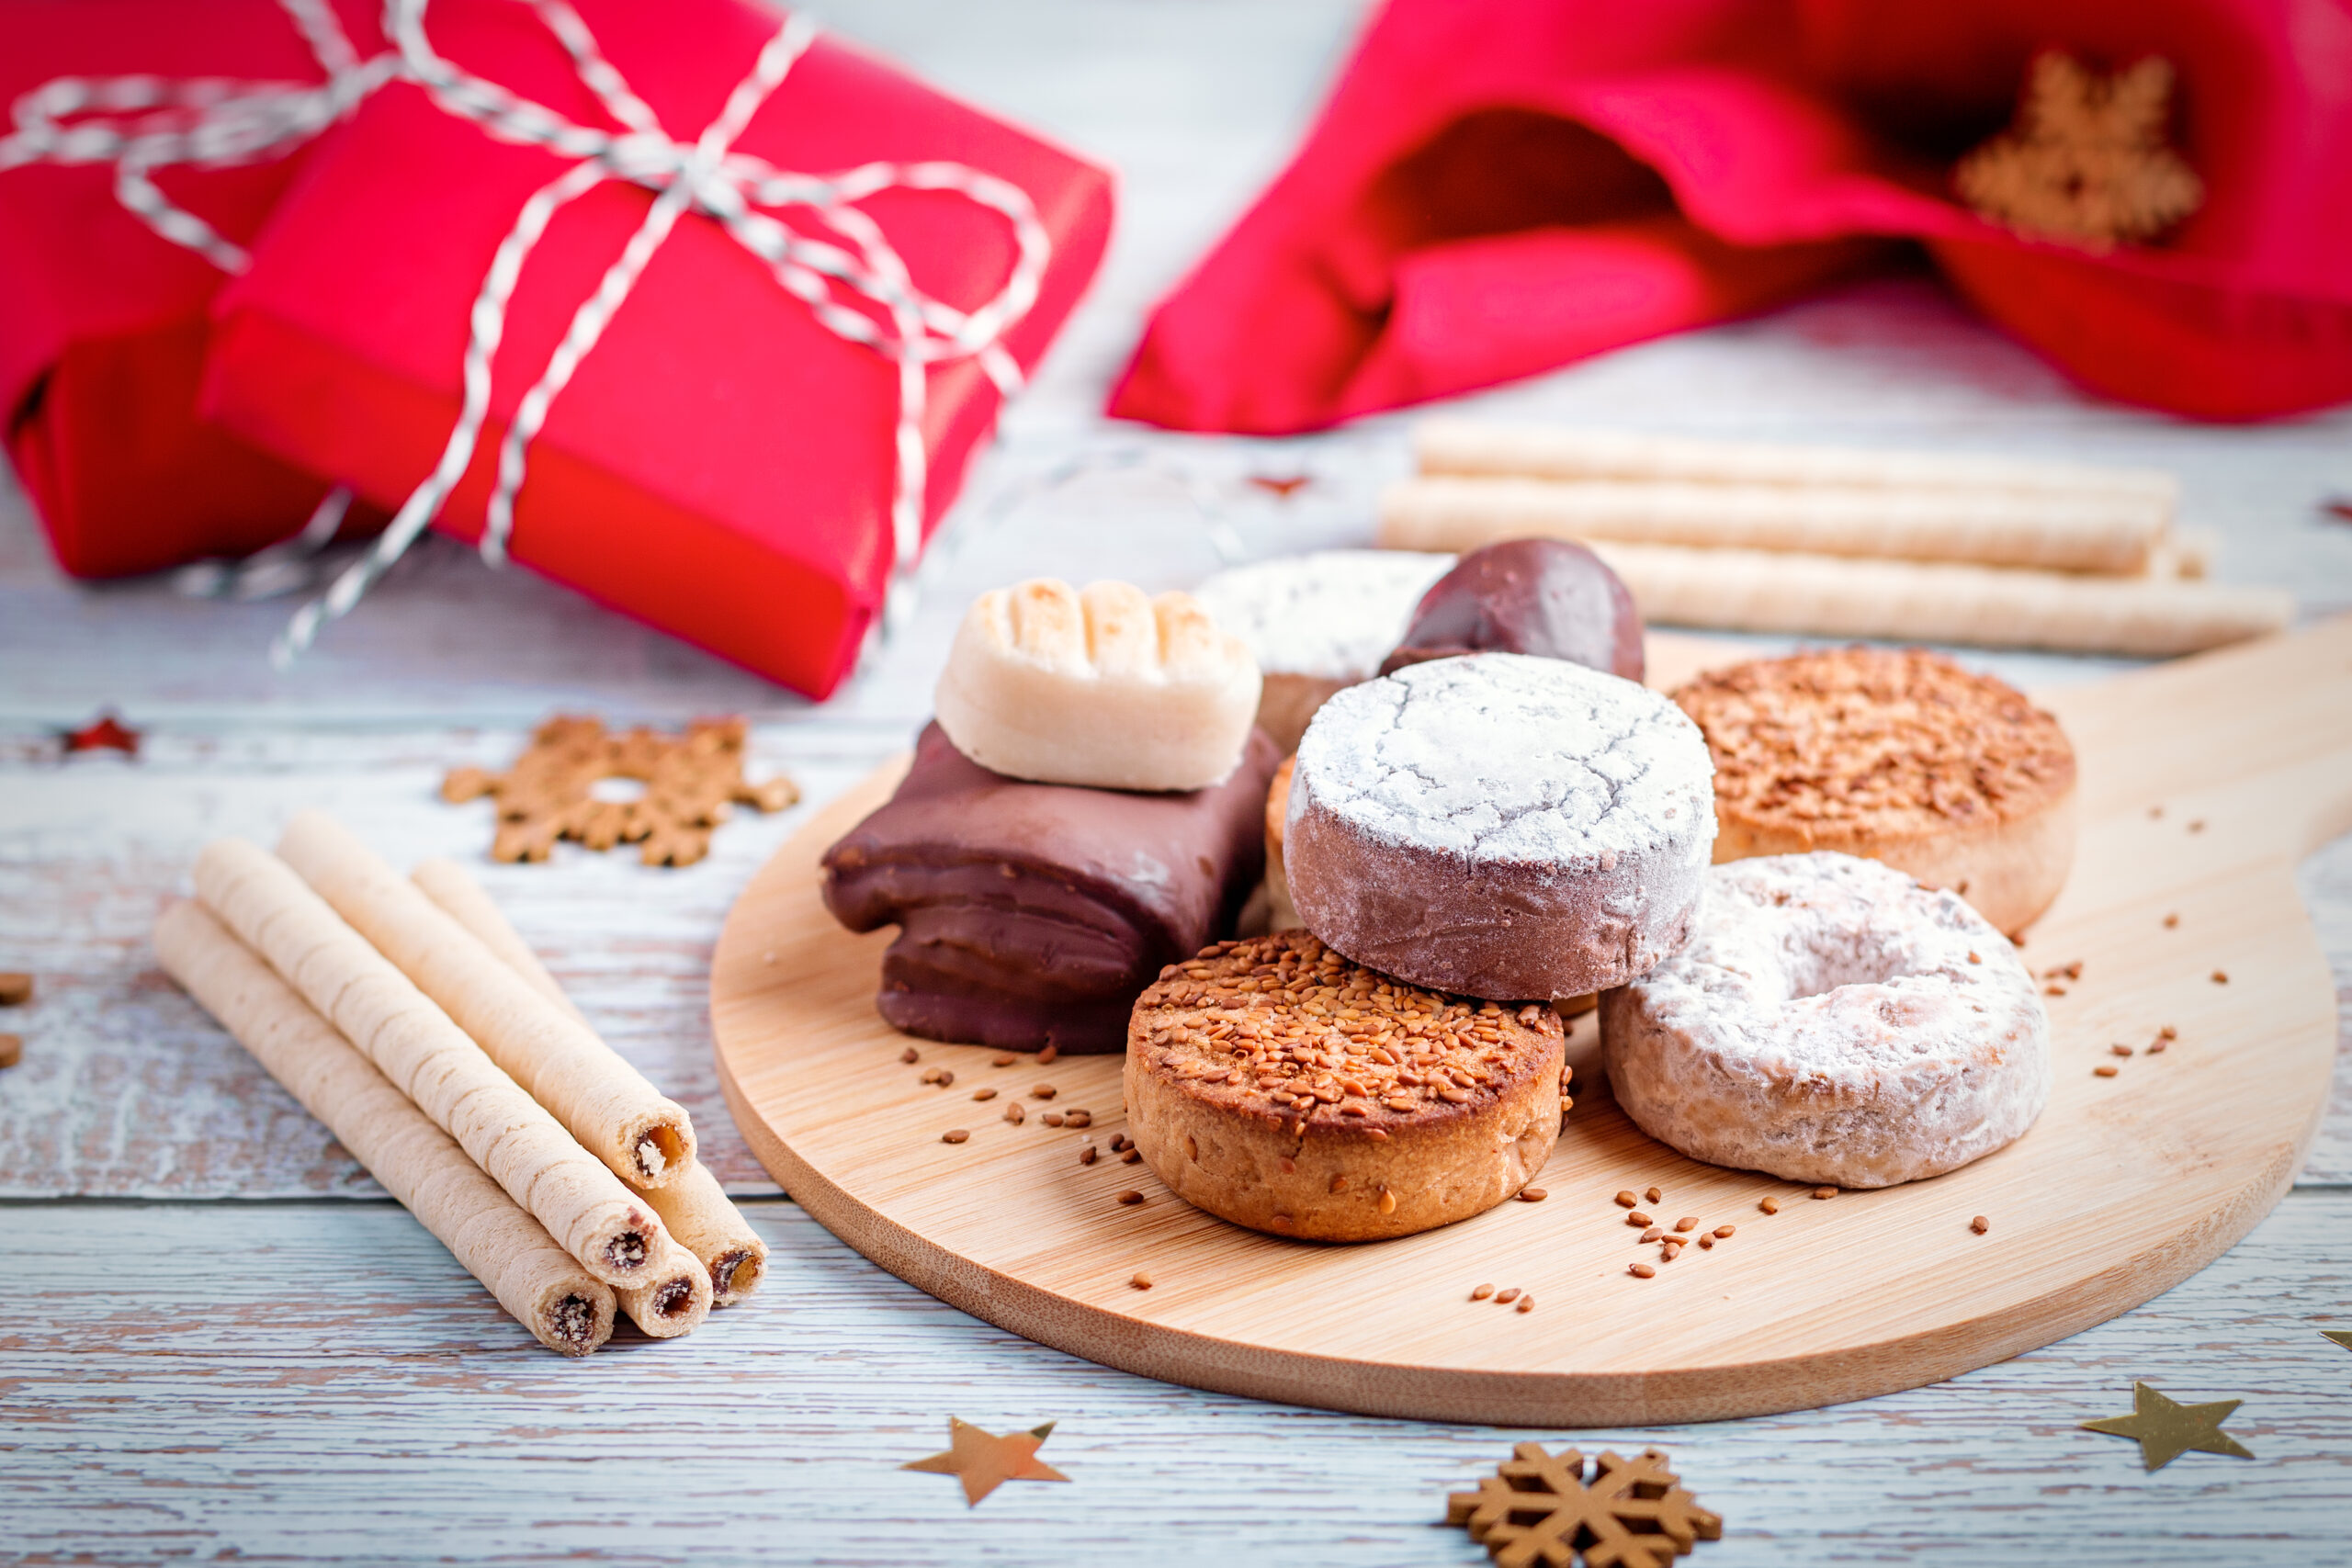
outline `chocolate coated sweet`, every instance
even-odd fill
[[[1563,660],[1639,682],[1644,675],[1643,626],[1630,592],[1615,573],[1589,547],[1566,540],[1532,538],[1504,541],[1470,553],[1425,593],[1398,647],[1380,667],[1384,676],[1413,663],[1480,652],[1509,652]]]
[[[1262,811],[1276,755],[1272,741],[1253,729],[1240,762],[1223,783],[1185,794],[1141,794],[1017,781],[988,771],[961,755],[935,722],[922,733],[911,769],[895,795],[826,852],[822,893],[830,911],[853,931],[898,923],[901,931],[885,953],[876,1010],[894,1028],[926,1038],[1011,1048],[1103,1054],[1124,1050],[1131,1005],[1161,969],[1224,936],[1263,871]]]

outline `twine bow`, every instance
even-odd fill
[[[582,126],[458,67],[435,52],[424,31],[427,0],[388,0],[385,22],[406,73],[442,107],[505,141],[544,147],[576,163],[529,197],[499,246],[471,309],[460,414],[433,470],[406,500],[375,546],[294,618],[272,649],[280,667],[314,640],[323,624],[348,613],[433,519],[470,462],[490,411],[492,366],[520,270],[558,210],[607,180],[622,180],[655,192],[655,198],[619,256],[609,265],[519,404],[503,440],[480,553],[494,566],[504,560],[530,446],[558,398],[680,218],[691,212],[712,220],[752,255],[830,332],[893,360],[899,375],[891,522],[894,554],[891,609],[902,610],[910,571],[920,552],[928,462],[921,434],[930,366],[973,357],[1005,395],[1019,389],[1023,376],[1001,340],[1033,306],[1052,245],[1025,191],[959,162],[874,163],[826,175],[783,170],[732,146],[816,38],[816,27],[796,13],[770,38],[716,118],[690,142],[675,139],[601,52],[585,24],[564,0],[528,0],[618,130]],[[890,188],[956,193],[1007,220],[1015,240],[1016,262],[996,295],[969,313],[922,294],[880,226],[856,204]],[[760,208],[792,208],[832,237],[797,232]]]

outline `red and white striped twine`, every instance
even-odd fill
[[[732,145],[816,37],[816,27],[797,14],[784,20],[713,121],[691,142],[675,140],[601,52],[585,24],[564,0],[528,0],[618,130],[579,125],[439,57],[424,33],[428,0],[388,0],[385,21],[405,72],[447,111],[475,122],[498,140],[542,147],[579,162],[527,199],[499,247],[471,309],[460,414],[438,461],[368,552],[297,615],[272,651],[281,667],[313,641],[323,625],[349,612],[432,520],[471,460],[490,410],[492,365],[521,268],[559,209],[609,179],[651,189],[656,198],[519,403],[503,442],[481,550],[493,565],[504,559],[529,449],[552,404],[600,337],[678,220],[690,212],[711,220],[769,267],[776,281],[839,338],[868,346],[898,366],[892,524],[895,604],[919,554],[928,463],[921,434],[929,366],[972,357],[1007,396],[1023,378],[1002,339],[1034,305],[1052,245],[1026,193],[1004,180],[956,162],[875,163],[825,175],[778,169]],[[980,308],[966,313],[922,293],[879,225],[855,204],[890,188],[956,193],[1008,220],[1017,256],[1006,283]],[[758,208],[793,208],[833,238],[797,232]],[[866,301],[873,314],[843,301],[843,294]]]

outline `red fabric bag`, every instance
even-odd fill
[[[532,569],[783,683],[821,698],[848,673],[892,576],[899,367],[881,351],[840,336],[715,220],[689,211],[670,231],[529,443],[509,548]],[[220,297],[206,387],[207,413],[258,445],[395,507],[434,469],[458,419],[470,313],[494,256],[528,199],[580,160],[492,135],[405,82],[384,89],[311,162],[275,215],[250,270]],[[876,161],[945,160],[992,175],[1024,192],[1051,246],[1034,304],[1001,340],[1023,371],[1035,365],[1091,278],[1109,236],[1113,183],[1105,171],[820,36],[758,109],[732,147],[786,171],[835,172]],[[526,392],[655,201],[645,187],[609,180],[560,209],[519,273],[494,358],[483,438],[433,525],[469,541],[483,535],[500,443]],[[779,15],[735,0],[599,1],[578,7],[600,51],[672,138],[693,143],[779,29]],[[579,126],[615,128],[573,61],[531,8],[492,0],[432,5],[425,31],[438,56]],[[860,200],[928,296],[969,311],[1002,287],[1015,265],[1014,232],[1003,217],[946,191],[890,189]],[[924,378],[922,528],[926,535],[956,494],[968,458],[992,424],[1001,395],[978,358],[936,363]]]
[[[1110,412],[1177,428],[1285,433],[1490,384],[1609,348],[1764,307],[1883,255],[1887,237],[1918,238],[1978,308],[2093,389],[2123,400],[2211,419],[2267,418],[2352,398],[2352,9],[2321,0],[1977,0],[1961,6],[1890,0],[1394,0],[1375,17],[1295,161],[1155,314]],[[2154,52],[2177,69],[2174,141],[2203,178],[2206,205],[2163,243],[2098,254],[2023,237],[1981,220],[1948,197],[1952,161],[2008,123],[2030,58],[2052,46],[2111,69]]]
[[[203,556],[244,554],[297,531],[324,493],[324,483],[198,420],[195,411],[210,301],[228,276],[207,256],[161,235],[118,198],[113,164],[28,162],[10,168],[0,152],[0,400],[8,453],[65,571],[96,579],[153,570]],[[324,79],[317,57],[275,0],[0,0],[0,102],[18,107],[9,132],[25,129],[25,96],[61,77],[232,78],[306,85]],[[249,243],[301,160],[303,143],[240,166],[164,168],[153,179],[167,197],[236,245]],[[338,14],[356,50],[380,50],[369,0],[343,0]],[[124,125],[143,118],[132,112],[105,117]]]

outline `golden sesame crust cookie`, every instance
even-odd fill
[[[1551,1007],[1462,1000],[1405,984],[1346,960],[1303,930],[1214,945],[1191,963],[1170,966],[1138,1000],[1131,1020],[1125,1085],[1130,1136],[1153,1171],[1180,1197],[1238,1224],[1306,1240],[1355,1241],[1406,1235],[1471,1216],[1511,1197],[1542,1168],[1556,1138],[1563,1112],[1563,1026]]]
[[[1766,855],[1834,851],[1883,861],[1928,885],[1960,894],[2002,931],[2014,935],[2038,917],[2061,889],[2074,856],[2075,752],[2056,719],[2007,683],[1926,650],[1850,647],[1754,661],[1702,675],[1672,694],[1704,734],[1715,769],[1716,863]]]

